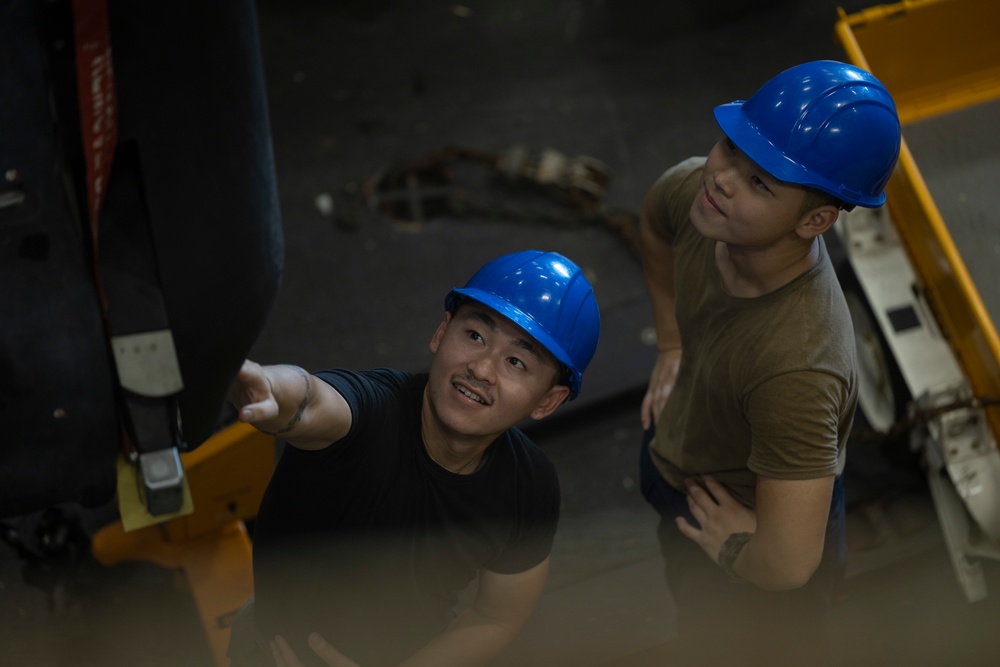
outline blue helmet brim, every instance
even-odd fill
[[[842,192],[840,184],[836,184],[821,178],[786,155],[765,137],[758,127],[751,123],[743,111],[744,101],[740,100],[714,107],[714,116],[719,126],[729,139],[752,160],[774,178],[786,182],[815,188],[851,203],[867,207],[879,207],[887,200],[884,190],[877,196],[861,196],[856,193],[849,197]]]

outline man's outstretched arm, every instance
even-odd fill
[[[343,397],[328,384],[298,367],[286,365],[264,366],[246,359],[230,387],[226,398],[238,411],[238,419],[254,426],[263,432],[279,437],[300,449],[321,449],[346,436],[350,429],[352,421],[351,411]]]

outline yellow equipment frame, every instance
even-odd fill
[[[225,667],[230,663],[226,655],[232,618],[253,593],[251,541],[243,521],[255,516],[274,468],[275,440],[246,424],[236,423],[221,430],[194,451],[180,455],[191,490],[194,511],[188,515],[127,532],[120,520],[95,532],[90,548],[96,560],[107,566],[126,561],[148,561],[166,568],[183,571],[193,596],[215,665]]]
[[[1000,338],[939,211],[905,141],[906,124],[1000,97],[1000,40],[996,36],[996,27],[1000,22],[1000,4],[994,0],[904,0],[899,3],[875,6],[850,15],[840,8],[835,33],[850,62],[875,74],[894,96],[905,133],[899,163],[887,187],[887,205],[902,244],[922,282],[921,287],[941,329],[967,377],[975,396],[1000,397]],[[992,432],[1000,435],[1000,405],[985,408]]]

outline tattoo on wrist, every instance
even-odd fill
[[[291,367],[305,380],[305,391],[302,399],[295,413],[284,428],[269,434],[277,436],[291,431],[301,419],[309,399],[311,388],[311,384],[309,376],[302,368],[296,367]]]
[[[733,568],[735,561],[748,541],[753,537],[753,533],[747,532],[738,532],[732,534],[726,539],[721,548],[717,557],[718,563],[727,574],[731,580],[736,581],[741,579]]]

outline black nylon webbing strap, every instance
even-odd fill
[[[126,143],[119,147],[101,223],[99,264],[107,307],[106,319],[118,377],[128,452],[138,467],[141,484],[141,496],[153,516],[179,511],[183,500],[183,475],[178,452],[182,445],[178,416],[178,398],[183,385],[160,280],[155,249],[142,190],[142,179],[134,145]]]

